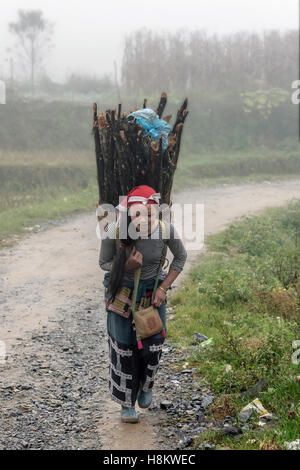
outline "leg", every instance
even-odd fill
[[[143,350],[139,351],[139,388],[138,403],[141,408],[148,408],[152,401],[152,390],[156,374],[159,367],[159,363],[162,353],[162,349],[165,339],[161,333],[149,338],[143,341]],[[165,329],[166,331],[166,302],[164,302],[158,309],[160,315]]]
[[[108,336],[110,365],[109,366],[109,388],[112,399],[122,405],[121,415],[121,419],[123,422],[134,423],[138,422],[138,416],[135,410],[135,404],[137,397],[138,389],[137,348],[121,344],[114,340],[112,337]]]
[[[139,390],[138,403],[141,408],[148,408],[152,401],[152,389],[154,384],[154,380],[159,367],[159,363],[162,353],[162,349],[163,343],[159,343],[157,342],[147,345],[147,350],[145,347],[144,354],[140,356],[139,363]]]

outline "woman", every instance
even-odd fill
[[[161,224],[159,220],[159,195],[150,186],[136,186],[127,196],[117,208],[120,216],[118,222],[121,238],[116,240],[117,223],[110,223],[107,230],[107,238],[102,238],[99,260],[99,264],[102,269],[108,271],[105,275],[103,283],[106,288],[105,292],[107,316],[107,323],[110,363],[109,387],[112,399],[122,405],[121,414],[121,421],[135,423],[139,420],[135,405],[137,399],[140,408],[146,408],[150,406],[152,399],[152,388],[162,352],[162,346],[165,338],[164,331],[143,340],[143,349],[138,349],[132,314],[130,310],[131,301],[134,284],[134,271],[141,267],[140,279],[137,292],[137,307],[145,308],[152,303],[157,308],[166,332],[166,293],[183,268],[187,255],[186,251],[173,224]],[[153,292],[155,280],[161,260],[162,250],[164,246],[164,238],[174,257],[168,272],[160,274],[158,285],[154,297]],[[122,221],[125,217],[126,237],[122,238]],[[134,236],[134,229],[138,237]]]

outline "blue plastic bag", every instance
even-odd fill
[[[129,114],[127,118],[134,118],[139,125],[143,128],[143,132],[142,137],[150,135],[152,140],[159,141],[160,135],[162,135],[162,148],[164,152],[168,146],[168,136],[171,131],[171,126],[165,121],[159,118],[157,114],[151,108],[145,108]]]

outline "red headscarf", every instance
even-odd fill
[[[132,205],[137,203],[146,205],[147,204],[159,204],[160,193],[156,193],[154,189],[146,185],[141,185],[133,188],[128,194],[116,208],[120,211],[126,211],[128,207],[132,206]]]

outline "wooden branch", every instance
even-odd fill
[[[188,99],[186,98],[183,103],[180,109],[178,110],[176,120],[172,131],[175,135],[176,131],[176,129],[178,125],[178,124],[183,123],[187,115],[187,113],[184,118],[184,111],[186,110],[188,103]]]
[[[104,176],[103,162],[103,158],[101,148],[98,128],[97,123],[97,105],[95,102],[93,105],[93,128],[95,147],[96,162],[97,174],[98,188],[99,196],[98,203],[102,203],[103,199],[102,185],[102,181]]]
[[[163,113],[166,106],[167,100],[167,94],[163,92],[161,96],[159,104],[157,110],[158,117],[161,118]]]
[[[158,160],[158,187],[157,192],[161,193],[162,191],[163,172],[163,159],[162,140],[162,136],[160,135],[159,145]]]
[[[97,103],[94,103],[93,106],[93,118],[94,126],[97,122]]]
[[[177,136],[176,143],[176,147],[174,156],[173,161],[174,169],[173,173],[171,177],[166,199],[167,204],[170,204],[171,193],[173,184],[174,176],[175,172],[177,168],[177,164],[180,150],[181,139],[182,135],[183,125],[182,123],[177,126],[176,132]]]

